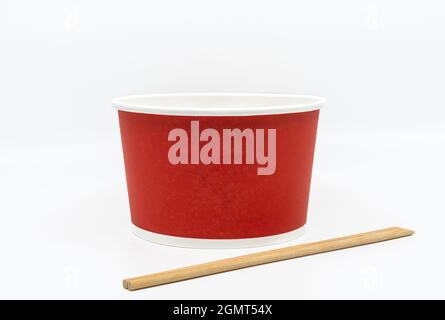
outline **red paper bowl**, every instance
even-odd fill
[[[306,221],[309,192],[319,110],[325,100],[317,97],[296,95],[257,94],[160,94],[123,97],[114,100],[113,105],[118,111],[125,165],[131,216],[135,234],[144,239],[163,244],[190,247],[249,247],[276,243],[293,239],[300,232]]]

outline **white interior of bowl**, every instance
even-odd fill
[[[324,99],[319,97],[302,95],[266,94],[235,94],[207,93],[205,94],[153,94],[121,97],[113,100],[113,106],[119,110],[141,113],[168,115],[216,116],[249,115],[277,114],[303,112],[320,109],[324,103]]]

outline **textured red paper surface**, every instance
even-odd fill
[[[172,236],[213,239],[235,239],[268,236],[291,231],[304,225],[306,221],[307,208],[319,110],[300,113],[238,117],[232,116],[217,117],[201,116],[178,116],[156,115],[119,111],[119,117],[132,221],[138,227],[149,231]],[[200,129],[213,128],[221,132],[226,128],[276,129],[276,169],[274,175],[257,175],[258,164],[225,164],[172,165],[168,160],[168,151],[173,142],[167,140],[169,131],[174,128],[182,128],[190,132],[190,124],[191,120],[200,120]]]

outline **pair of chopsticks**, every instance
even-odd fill
[[[292,246],[245,255],[181,268],[122,280],[124,288],[131,291],[194,278],[230,271],[295,258],[338,250],[359,246],[390,240],[413,235],[415,231],[397,227],[392,227],[383,229],[336,238],[315,242]]]

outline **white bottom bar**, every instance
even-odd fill
[[[289,232],[271,236],[239,239],[204,239],[180,237],[160,234],[148,231],[140,228],[132,224],[132,230],[135,235],[141,239],[160,244],[169,246],[193,248],[210,249],[224,249],[245,248],[263,246],[276,244],[293,240],[305,233],[305,225],[295,230]]]

